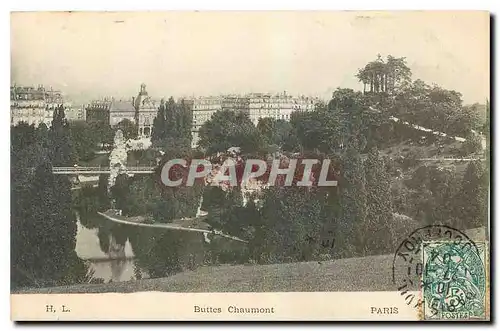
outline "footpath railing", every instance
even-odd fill
[[[77,166],[73,167],[52,167],[52,174],[106,174],[110,173],[110,167],[84,167]],[[147,174],[155,172],[155,168],[150,166],[131,166],[121,171],[125,173],[138,174]]]

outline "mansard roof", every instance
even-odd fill
[[[110,112],[135,112],[135,110],[134,106],[131,101],[113,101],[111,104],[110,108]]]

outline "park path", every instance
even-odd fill
[[[132,221],[128,218],[117,214],[111,210],[104,212],[98,212],[98,214],[114,222],[129,225],[141,227],[158,228],[173,230],[193,232],[197,232],[209,234],[216,235],[240,242],[247,243],[249,242],[240,238],[222,233],[221,231],[215,230],[210,230],[195,228],[184,227],[167,223],[155,223],[151,224],[145,223],[141,223],[137,221]],[[186,218],[182,221],[187,221],[201,219],[200,218],[193,218]]]

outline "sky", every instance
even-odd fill
[[[61,91],[76,103],[106,96],[125,99],[137,95],[141,83],[145,83],[150,96],[156,98],[256,92],[286,92],[290,94],[312,95],[327,99],[337,87],[363,89],[355,77],[357,70],[380,54],[406,58],[414,78],[461,92],[465,103],[485,102],[489,95],[490,66],[489,17],[488,12],[373,12],[295,11],[273,12],[193,12],[28,12],[11,14],[11,84],[51,86]]]

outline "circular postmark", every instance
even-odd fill
[[[405,238],[398,247],[394,255],[392,269],[392,280],[406,304],[415,308],[421,309],[425,299],[424,295],[414,294],[428,285],[425,281],[424,276],[423,243],[432,242],[446,242],[451,243],[469,251],[473,251],[479,254],[479,250],[473,241],[464,233],[459,230],[446,225],[429,225],[417,229]]]

